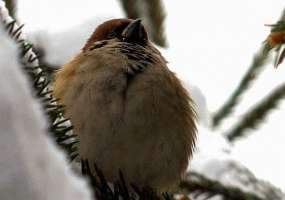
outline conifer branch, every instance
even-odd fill
[[[34,86],[36,96],[42,100],[44,108],[50,120],[51,125],[50,129],[57,143],[66,150],[71,159],[75,158],[77,149],[75,145],[77,142],[75,137],[72,133],[72,127],[70,124],[69,120],[63,117],[64,111],[64,107],[56,103],[58,101],[51,96],[50,83],[44,70],[44,68],[40,63],[38,56],[34,53],[32,44],[28,43],[22,31],[23,29],[23,25],[19,26],[14,19],[7,15],[7,11],[0,0],[0,19],[6,24],[6,28],[11,38],[13,38],[19,45],[21,49],[21,53],[20,57],[24,67],[24,69],[29,75]],[[240,189],[225,187],[218,182],[209,180],[202,176],[196,174],[197,182],[194,181],[189,183],[185,182],[181,184],[182,188],[186,189],[190,192],[196,192],[196,194],[210,194],[204,199],[208,199],[212,196],[218,194],[226,198],[235,200],[242,198],[246,200],[260,200],[262,199],[250,193],[243,193]],[[120,174],[120,179],[118,183],[116,183],[113,190],[108,186],[107,182],[102,173],[97,167],[95,167],[97,175],[92,175],[87,161],[83,161],[82,168],[83,174],[91,177],[91,183],[95,189],[95,194],[101,195],[102,199],[132,199],[133,195],[129,193],[122,174]],[[155,192],[151,189],[147,190],[141,189],[133,185],[132,187],[137,195],[142,199],[158,199]],[[170,195],[164,194],[163,199],[171,199]],[[192,174],[193,177],[196,176]]]
[[[87,177],[90,181],[91,187],[97,199],[105,199],[114,200],[112,199],[133,200],[137,199],[146,200],[160,200],[187,199],[190,195],[190,199],[209,200],[214,197],[218,196],[225,200],[266,200],[271,198],[266,195],[262,197],[256,194],[250,192],[246,192],[237,187],[232,186],[224,185],[218,181],[212,180],[200,174],[192,172],[188,173],[186,179],[180,183],[179,188],[174,194],[164,193],[160,198],[157,194],[154,189],[148,187],[146,188],[140,188],[133,184],[129,185],[126,183],[122,173],[118,171],[119,176],[119,180],[114,183],[112,187],[108,184],[106,180],[102,171],[94,164],[95,174],[92,173],[90,169],[89,164],[87,160],[82,160],[81,163],[82,174]],[[174,198],[175,194],[179,194],[182,195],[182,198]],[[276,195],[272,194],[272,198]],[[276,200],[280,198],[277,196]]]
[[[276,108],[276,107],[281,100],[285,97],[285,83],[283,83],[275,89],[266,97],[246,113],[236,125],[229,131],[225,134],[229,141],[233,142],[237,139],[244,136],[246,132],[246,130],[255,128],[264,121],[264,120],[269,113],[271,111]]]
[[[76,156],[76,149],[75,145],[77,142],[76,136],[72,132],[72,127],[69,120],[65,119],[63,115],[64,113],[63,106],[56,103],[56,99],[53,98],[49,80],[43,66],[40,65],[39,57],[35,53],[33,50],[33,45],[28,42],[24,33],[23,32],[23,25],[18,25],[16,21],[10,16],[8,11],[5,6],[4,2],[0,0],[0,23],[3,23],[9,36],[18,44],[20,51],[20,60],[23,66],[24,71],[28,74],[34,88],[34,95],[40,99],[42,103],[44,110],[47,115],[50,122],[49,125],[50,132],[54,135],[51,137],[56,139],[55,140],[63,149],[67,151],[69,157],[72,159]]]
[[[242,79],[238,86],[233,92],[232,94],[222,107],[214,114],[213,119],[213,127],[215,128],[220,125],[220,124],[224,118],[225,119],[228,115],[232,113],[234,108],[238,103],[241,97],[250,86],[253,82],[258,76],[261,72],[269,56],[270,51],[272,48],[270,44],[266,43],[265,42],[259,51],[255,56],[248,70]],[[284,10],[281,16],[279,21],[284,20],[285,16],[285,10]]]
[[[82,174],[88,178],[90,182],[92,190],[97,200],[103,200],[158,200],[173,200],[172,196],[167,193],[160,195],[153,189],[149,187],[140,188],[134,184],[129,185],[127,184],[121,171],[118,171],[119,179],[114,183],[112,188],[110,186],[105,178],[103,173],[96,164],[94,164],[95,174],[92,173],[89,165],[88,160],[81,160],[81,168]]]
[[[145,24],[146,27],[149,33],[151,40],[158,45],[164,47],[168,44],[166,44],[166,39],[164,33],[164,29],[163,22],[164,24],[165,15],[166,15],[164,10],[163,3],[159,0],[120,0],[122,7],[125,12],[127,17],[132,19],[141,18]]]
[[[270,48],[268,45],[264,44],[259,51],[254,57],[252,62],[248,70],[244,76],[236,89],[234,90],[232,94],[222,107],[217,111],[216,112],[213,117],[213,127],[215,128],[220,125],[223,119],[224,119],[230,114],[234,111],[233,110],[238,103],[241,97],[250,86],[253,82],[258,76],[261,72],[269,56]]]
[[[187,191],[188,193],[192,193],[195,199],[199,197],[199,199],[203,199],[205,200],[215,196],[220,196],[225,200],[268,200],[265,198],[263,198],[251,193],[245,192],[240,189],[236,187],[228,186],[226,186],[217,181],[209,179],[200,174],[192,172],[187,175],[191,178],[188,178],[192,181],[182,181],[180,185],[180,188]]]

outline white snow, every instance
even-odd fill
[[[27,79],[17,61],[18,54],[16,50],[16,46],[3,31],[3,27],[1,23],[0,28],[1,41],[0,39],[0,123],[1,130],[0,139],[0,199],[7,200],[11,199],[16,200],[20,199],[39,200],[61,199],[62,200],[75,200],[82,199],[87,200],[91,199],[91,194],[87,186],[86,181],[76,176],[71,170],[64,155],[53,143],[48,135],[46,118],[43,115],[41,105],[32,97],[31,89]]]
[[[256,52],[270,30],[263,25],[276,22],[284,7],[284,0],[264,1],[255,0],[249,1],[245,0],[233,1],[222,0],[218,2],[205,0],[180,2],[169,0],[164,0],[167,13],[166,32],[170,47],[162,52],[166,57],[172,70],[176,72],[186,82],[186,86],[192,94],[197,105],[201,120],[204,125],[209,123],[209,111],[215,111],[225,101],[239,82],[251,62],[254,52]],[[232,166],[232,161],[241,163],[250,169],[259,178],[263,178],[285,190],[285,162],[283,157],[285,136],[284,135],[284,122],[285,109],[283,103],[278,111],[271,114],[263,126],[248,138],[237,142],[231,147],[220,134],[238,120],[248,108],[260,100],[278,84],[284,82],[285,65],[281,65],[278,70],[274,70],[272,63],[266,67],[254,86],[247,93],[231,118],[227,120],[218,132],[213,132],[204,127],[200,127],[200,133],[198,139],[198,151],[191,164],[194,169],[216,178],[223,179],[222,171]],[[118,18],[124,16],[117,1],[102,1],[88,0],[86,4],[81,4],[79,9],[77,1],[63,0],[59,3],[55,0],[19,1],[19,18],[26,23],[29,30],[41,30],[45,33],[36,32],[29,34],[36,43],[45,48],[47,61],[54,65],[60,66],[78,50],[80,49],[99,21],[104,21],[104,16],[112,16]],[[224,175],[230,179],[234,179],[233,176]],[[200,87],[193,86],[193,82]],[[201,95],[200,89],[205,96]]]
[[[102,18],[90,19],[83,23],[75,27],[72,27],[62,32],[58,32],[54,33],[55,32],[38,31],[30,35],[29,38],[32,43],[36,44],[38,48],[44,48],[46,62],[54,66],[58,66],[63,64],[79,51],[83,46],[94,30],[97,25],[101,22],[110,19],[106,17]],[[57,49],[57,51],[54,50]]]
[[[186,80],[187,81],[183,81],[183,85],[184,85],[195,104],[195,109],[197,113],[198,118],[198,122],[204,126],[205,127],[210,127],[211,123],[211,117],[208,109],[207,102],[205,96],[199,87],[190,83],[190,82]]]
[[[276,188],[267,182],[259,179],[252,174],[252,172],[240,163],[232,154],[232,147],[226,139],[222,135],[217,133],[218,132],[210,131],[202,126],[198,126],[198,130],[199,132],[197,140],[197,147],[193,158],[189,166],[189,171],[197,172],[204,175],[209,178],[218,181],[226,186],[230,186],[237,187],[246,192],[250,192],[266,199],[285,199],[285,197],[281,190]]]
[[[26,30],[31,31],[42,30],[54,33],[64,31],[73,26],[78,25],[87,20],[96,16],[116,16],[123,17],[124,15],[120,8],[120,2],[116,0],[106,0],[102,1],[86,0],[82,1],[74,0],[38,0],[36,1],[32,0],[24,1],[18,1],[18,13],[22,22],[26,24],[25,26]],[[34,21],[31,23],[26,23],[26,22]]]

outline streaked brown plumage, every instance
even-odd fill
[[[118,171],[121,169],[127,181],[143,186],[150,186],[162,191],[167,190],[179,182],[185,172],[194,147],[196,133],[195,114],[192,101],[176,76],[167,68],[165,60],[147,38],[147,34],[140,20],[120,19],[114,19],[101,24],[97,28],[81,51],[70,61],[61,68],[56,74],[54,86],[54,96],[61,99],[61,103],[66,106],[66,116],[70,118],[74,126],[75,133],[79,135],[79,154],[81,158],[88,159],[90,163],[96,163],[103,172],[108,181],[115,181],[118,177]]]

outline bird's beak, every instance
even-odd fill
[[[137,42],[142,40],[144,36],[143,33],[143,28],[141,23],[141,19],[137,19],[133,21],[124,29],[124,31],[122,33],[122,37],[123,41],[130,42]]]

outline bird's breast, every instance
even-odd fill
[[[194,113],[187,94],[177,78],[162,64],[162,66],[149,64],[144,70],[139,73],[131,74],[131,81],[129,81],[130,75],[126,69],[136,61],[131,61],[125,56],[119,59],[113,60],[105,54],[104,56],[84,64],[79,69],[66,90],[63,100],[66,107],[66,115],[71,119],[75,133],[79,135],[79,153],[82,158],[88,158],[92,162],[96,162],[103,170],[109,180],[113,180],[117,177],[118,169],[121,169],[130,181],[135,181],[157,187],[168,186],[179,180],[186,167],[194,144],[195,134]],[[162,173],[166,175],[162,177],[156,175]]]

